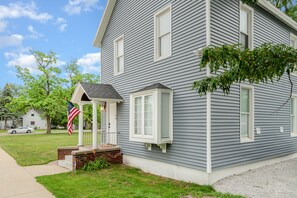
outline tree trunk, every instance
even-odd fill
[[[7,128],[7,118],[5,118],[4,121],[4,130],[8,129]]]
[[[51,119],[49,115],[46,115],[47,129],[46,134],[51,134]]]

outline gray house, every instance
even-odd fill
[[[199,61],[198,50],[209,45],[216,45],[241,43],[250,48],[254,48],[266,42],[281,43],[297,46],[297,23],[285,15],[266,0],[259,0],[258,5],[253,7],[243,4],[238,0],[199,0],[185,1],[173,0],[149,1],[109,0],[96,35],[94,46],[101,48],[101,64],[102,84],[92,86],[113,86],[112,92],[117,92],[108,95],[103,87],[101,96],[88,97],[83,87],[90,87],[86,83],[78,86],[73,101],[79,103],[82,97],[93,102],[93,108],[101,101],[102,107],[102,132],[116,132],[116,139],[113,143],[119,146],[123,155],[124,163],[158,175],[203,184],[210,184],[226,176],[246,171],[254,168],[292,158],[297,156],[297,95],[286,105],[278,111],[276,111],[290,96],[290,85],[286,76],[275,84],[264,85],[234,84],[231,92],[227,97],[220,91],[200,97],[191,87],[193,82],[211,75],[208,70],[200,71],[198,67]],[[292,76],[293,80],[297,84],[297,77]],[[114,99],[111,95],[118,95]],[[92,89],[88,89],[89,95]],[[297,88],[293,92],[297,94]]]

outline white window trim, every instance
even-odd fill
[[[125,44],[124,35],[123,35],[119,37],[114,40],[114,76],[116,76],[124,73],[125,63]],[[118,65],[117,58],[117,45],[118,41],[121,41],[119,40],[123,40],[123,65],[124,63],[123,67],[123,71],[121,72],[117,72],[117,63]]]
[[[243,10],[249,13],[248,18],[248,24],[250,25],[250,29],[248,29],[249,33],[249,46],[248,46],[250,50],[254,49],[254,9],[251,7],[245,4],[244,5],[241,1],[240,6],[240,10]],[[240,39],[241,34],[240,29],[240,23],[239,25],[239,41]]]
[[[129,140],[138,142],[154,144],[172,143],[173,139],[173,92],[172,90],[162,89],[155,89],[151,90],[139,92],[138,92],[130,94],[130,128],[129,126],[130,135]],[[144,131],[139,135],[134,133],[134,113],[135,98],[138,97],[142,96],[143,97],[147,95],[152,95],[153,97],[153,127],[152,125],[153,130],[152,135],[144,135]],[[169,121],[169,138],[161,138],[161,123],[161,119],[160,112],[156,110],[160,108],[161,102],[159,97],[161,93],[169,93],[170,95],[170,101],[169,116],[170,114]],[[144,123],[144,119],[142,118],[142,119]]]
[[[297,41],[297,36],[295,34],[291,33],[290,34],[290,42],[289,46],[291,46],[291,40],[293,39]],[[291,73],[292,76],[297,76],[297,73]],[[297,136],[297,135],[296,134],[296,136]]]
[[[155,62],[166,59],[167,58],[171,57],[172,53],[172,5],[170,4],[160,10],[154,14],[154,60]],[[158,22],[157,20],[158,16],[167,10],[169,9],[170,17],[170,48],[169,46],[170,51],[169,55],[161,57],[159,57],[159,49],[158,29]]]
[[[249,132],[250,138],[245,138],[241,137],[241,126],[240,129],[240,141],[241,143],[254,142],[254,86],[242,84],[240,86],[240,96],[241,98],[241,90],[242,88],[247,89],[249,89],[251,92],[249,100],[250,104],[250,121]],[[241,109],[240,111],[240,124],[241,122]],[[240,100],[240,98],[238,99]]]
[[[295,131],[292,131],[291,120],[291,106],[290,109],[290,123],[291,133],[290,131],[291,137],[297,137],[297,96],[296,94],[292,94],[292,98],[295,98],[295,109],[296,107],[295,112],[296,110],[295,117],[295,127],[296,125],[295,129],[296,127]]]

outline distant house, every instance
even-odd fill
[[[6,127],[6,128],[10,128],[13,126],[27,126],[33,128],[42,129],[46,129],[47,127],[46,121],[45,119],[41,117],[41,112],[40,112],[33,109],[30,110],[18,120],[7,120]],[[0,121],[0,129],[4,129],[5,127],[4,121]]]
[[[45,119],[41,117],[41,112],[31,109],[31,110],[26,113],[26,114],[22,116],[21,121],[22,119],[22,126],[26,126],[39,129],[46,129],[47,127],[46,121]]]
[[[103,133],[115,133],[115,140],[108,143],[118,145],[123,155],[124,163],[159,175],[197,183],[211,184],[221,178],[261,166],[297,156],[297,88],[294,87],[292,100],[279,111],[274,113],[290,96],[290,84],[285,76],[277,84],[266,84],[252,85],[248,83],[234,84],[229,95],[225,96],[220,89],[206,96],[201,97],[190,87],[195,80],[201,80],[212,74],[208,71],[198,69],[199,61],[197,50],[210,45],[232,44],[241,43],[247,48],[251,49],[267,42],[297,46],[297,23],[283,13],[266,0],[259,0],[257,5],[250,7],[237,0],[223,1],[217,0],[179,1],[175,0],[153,1],[141,1],[109,0],[96,36],[94,45],[101,48],[101,84],[82,83],[77,86],[71,102],[78,103],[82,111],[85,104],[93,105],[93,112],[96,112],[97,104],[101,104],[102,111],[101,118]],[[79,145],[82,145],[82,132],[83,114],[80,115]],[[93,136],[93,149],[97,149],[97,136]],[[291,78],[296,85],[297,78],[295,73]],[[94,113],[92,121],[97,122],[97,117]],[[97,133],[97,124],[95,127],[93,134]]]

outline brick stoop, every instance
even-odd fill
[[[57,148],[58,156],[58,160],[65,160],[65,156],[67,155],[71,155],[72,151],[76,151],[79,150],[79,147],[75,146],[70,146],[66,147],[59,147]]]
[[[120,147],[116,146],[106,145],[101,145],[99,148],[94,150],[90,148],[86,147],[60,147],[56,150],[58,150],[58,165],[66,168],[73,171],[81,169],[84,165],[90,161],[94,161],[99,158],[105,158],[109,163],[114,164],[122,164],[123,162],[123,158]]]
[[[112,164],[121,164],[123,163],[123,159],[121,151],[122,150],[118,147],[114,147],[112,148],[108,148],[104,149],[102,148],[94,150],[82,151],[74,151],[72,152],[73,160],[73,170],[77,170],[81,169],[84,165],[90,161],[94,161],[99,158],[105,158],[107,161],[108,162]]]

